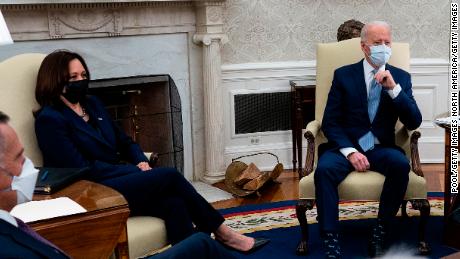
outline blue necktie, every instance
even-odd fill
[[[371,124],[372,124],[377,112],[380,100],[380,97],[382,86],[376,82],[375,77],[371,82],[368,97],[368,113]],[[365,152],[374,148],[374,138],[373,132],[369,131],[358,140],[359,144],[363,150]],[[379,70],[375,69],[372,71],[374,75]]]

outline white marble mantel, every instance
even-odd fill
[[[147,2],[205,2],[209,2],[209,0],[0,0],[0,4],[62,4],[85,3],[126,3]],[[226,1],[224,0],[214,0],[217,1]]]
[[[188,180],[203,179],[208,182],[214,182],[223,178],[224,174],[223,118],[221,77],[221,47],[226,41],[226,36],[223,32],[223,6],[226,0],[133,0],[129,1],[117,0],[0,0],[0,6],[15,44],[0,49],[0,60],[22,52],[40,52],[47,53],[52,49],[67,47],[82,52],[97,65],[93,70],[104,72],[97,74],[99,78],[112,75],[113,71],[128,71],[124,68],[132,62],[142,68],[147,67],[155,73],[166,68],[159,62],[151,62],[159,57],[171,64],[171,75],[175,74],[182,101],[184,127],[185,175]],[[120,70],[106,69],[111,59]],[[118,49],[104,50],[104,45]],[[123,55],[132,57],[124,60]],[[175,40],[173,44],[168,44],[170,40]],[[137,52],[133,45],[139,46]],[[186,64],[184,70],[181,64]],[[148,63],[135,63],[143,61]]]

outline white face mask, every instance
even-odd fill
[[[35,169],[32,161],[28,158],[26,158],[22,168],[21,174],[18,176],[14,176],[12,182],[11,186],[11,190],[16,190],[17,196],[17,204],[25,203],[32,200],[33,195],[38,174],[39,170]]]
[[[384,44],[380,44],[382,45],[370,46],[370,52],[369,57],[372,63],[377,66],[380,67],[387,63],[392,53],[391,48]]]

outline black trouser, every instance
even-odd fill
[[[348,160],[338,151],[326,151],[319,159],[314,177],[315,183],[315,192],[320,230],[323,232],[338,232],[338,204],[339,200],[338,193],[338,186],[354,168]],[[409,179],[408,174],[410,170],[409,163],[403,152],[395,148],[382,147],[377,144],[375,148],[364,153],[369,161],[371,170],[381,173],[385,176],[385,180],[381,194],[380,200],[378,217],[385,222],[387,222],[396,215],[404,197]]]
[[[101,183],[110,187],[121,193],[127,199],[131,212],[131,216],[140,215],[153,216],[161,218],[165,221],[166,228],[169,241],[174,244],[179,242],[197,231],[208,233],[214,232],[225,220],[194,188],[175,168],[155,168],[145,172],[140,171],[102,181]],[[196,229],[194,228],[193,223],[195,223]]]

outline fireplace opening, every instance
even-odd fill
[[[89,93],[98,97],[103,103],[114,121],[130,136],[138,143],[145,152],[155,152],[159,154],[158,166],[167,167],[174,167],[182,173],[184,168],[183,127],[180,95],[174,82],[169,75],[150,75],[148,76],[140,76],[116,78],[92,80],[89,85]]]

